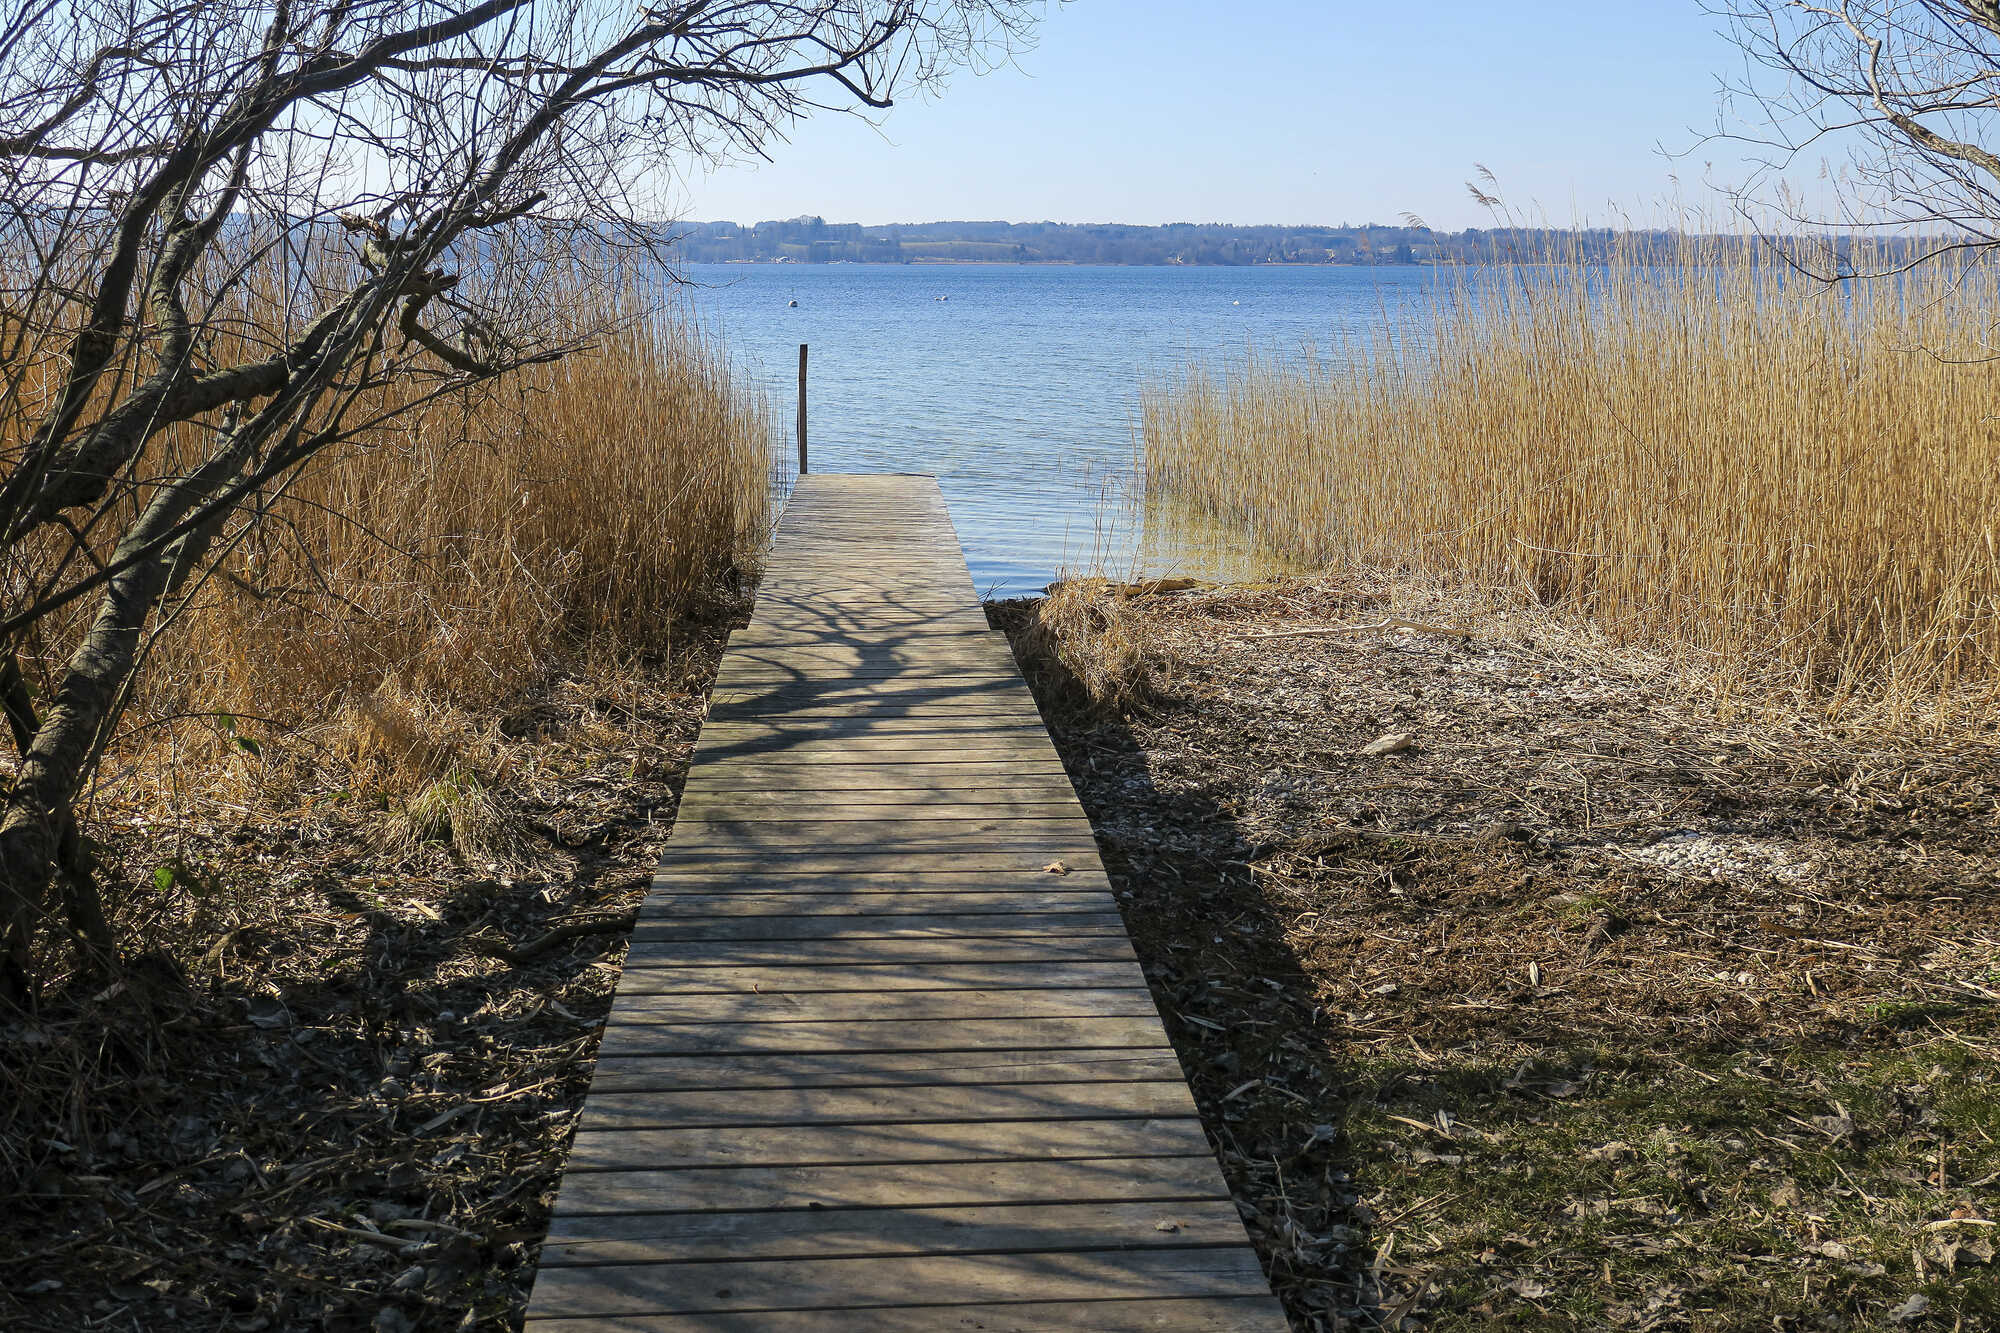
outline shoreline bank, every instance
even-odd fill
[[[1387,591],[1322,579],[1125,597],[1080,585],[1071,604],[997,603],[1105,852],[1126,918],[1240,1205],[1296,1327],[1555,1328],[1864,1328],[1919,1318],[1971,1328],[2000,1319],[1989,1199],[2000,1174],[2000,901],[2000,747],[1841,739],[1828,728],[1719,720],[1659,669],[1540,624],[1470,637],[1411,632],[1301,636],[1300,631],[1386,619]],[[1135,688],[1108,709],[1085,688],[1107,659]]]

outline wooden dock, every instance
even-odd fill
[[[552,1221],[528,1317],[528,1333],[1033,1331],[1276,1333],[1286,1327],[1228,1194],[1117,910],[1090,829],[1003,637],[988,628],[935,480],[926,476],[803,476],[785,513],[752,623],[729,643],[670,844],[641,914]]]

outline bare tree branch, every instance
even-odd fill
[[[85,875],[48,892],[75,834],[74,803],[114,736],[147,642],[255,518],[257,497],[386,418],[588,344],[605,333],[546,296],[547,274],[596,264],[609,282],[629,256],[648,263],[665,223],[664,187],[688,162],[758,152],[802,115],[827,104],[865,111],[1004,52],[1030,30],[1037,0],[456,0],[143,0],[117,7],[14,0],[0,18],[0,250],[0,538],[0,696],[31,645],[49,680],[48,706],[34,717],[6,707],[22,758],[0,812],[0,981],[18,997],[31,988],[31,943],[53,910],[88,937],[102,924]]]
[[[1759,153],[1756,173],[1740,193],[1745,214],[1773,210],[1788,221],[1852,233],[1872,231],[1902,240],[1871,272],[1888,273],[1906,269],[1914,247],[1931,258],[1978,255],[2000,244],[2000,5],[1989,0],[1711,0],[1707,5],[1750,59],[1750,77],[1726,89],[1732,100],[1753,115],[1724,131]],[[1844,148],[1846,156],[1825,171],[1838,213],[1809,213],[1790,190],[1788,178],[1808,152]],[[1816,273],[1829,279],[1858,275],[1853,267]],[[1937,240],[1940,227],[1957,235]]]

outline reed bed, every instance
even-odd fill
[[[562,667],[585,660],[599,668],[668,653],[677,623],[727,607],[755,576],[768,529],[772,458],[764,399],[733,381],[724,355],[658,291],[583,285],[554,294],[575,327],[613,330],[565,359],[523,369],[475,392],[425,404],[317,460],[229,536],[227,552],[187,607],[153,637],[109,776],[141,801],[196,785],[263,783],[285,771],[318,785],[330,760],[369,768],[393,790],[449,778],[482,714]],[[45,682],[60,668],[82,606],[48,626],[44,652],[24,664]],[[170,432],[153,449],[181,448]]]
[[[203,678],[211,699],[312,699],[394,680],[401,688],[482,703],[536,678],[555,657],[581,646],[616,656],[660,648],[677,620],[711,609],[754,574],[767,524],[768,430],[763,403],[733,386],[721,357],[693,326],[659,315],[635,318],[595,349],[519,373],[472,402],[446,404],[311,470],[240,548],[208,607],[207,631],[180,635],[159,666],[169,678]],[[288,600],[255,595],[250,581],[291,588]]]
[[[2000,384],[1991,332],[2000,325],[2000,274],[1991,266],[1923,269],[1900,278],[1829,288],[1754,250],[1688,241],[1669,254],[1636,253],[1617,266],[1521,266],[1442,277],[1431,309],[1362,343],[1284,361],[1263,355],[1215,372],[1198,366],[1144,389],[1143,454],[1151,492],[1245,532],[1262,548],[1302,564],[1401,570],[1585,622],[1617,643],[1665,651],[1731,700],[1796,705],[1885,724],[1993,725],[2000,699]]]

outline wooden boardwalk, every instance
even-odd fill
[[[1003,637],[988,629],[935,481],[929,477],[812,475],[801,479],[786,511],[752,623],[729,643],[671,841],[640,917],[546,1243],[528,1317],[528,1333],[835,1332],[1128,1330],[1279,1331],[1286,1327],[1231,1202],[1124,929],[1085,818]]]

